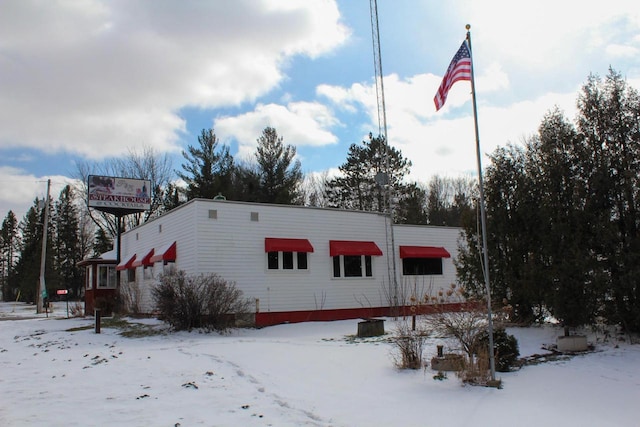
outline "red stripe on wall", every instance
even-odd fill
[[[296,311],[276,312],[260,312],[255,314],[255,323],[257,327],[261,327],[287,323],[296,323],[314,321],[327,321],[344,320],[362,318],[403,316],[408,316],[414,313],[409,306],[396,308],[394,307],[381,307],[321,310]],[[451,303],[453,304],[431,305],[420,306],[415,312],[415,314],[427,314],[442,310],[450,312],[461,311],[470,305],[463,303]]]

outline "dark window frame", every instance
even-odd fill
[[[402,258],[402,270],[404,276],[439,275],[443,275],[443,258]]]
[[[333,259],[333,278],[373,278],[372,255],[337,255],[332,257]]]
[[[267,269],[271,271],[305,271],[309,269],[308,255],[307,252],[283,251],[271,251],[267,253]]]

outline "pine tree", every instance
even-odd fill
[[[113,250],[113,239],[107,234],[103,228],[98,228],[95,234],[94,241],[93,253],[93,257],[98,257],[107,252]]]
[[[402,224],[428,224],[428,214],[426,210],[426,194],[425,190],[415,183],[411,183],[405,187],[404,194],[399,200],[396,208],[395,217],[395,222]]]
[[[56,233],[54,241],[55,261],[55,265],[60,281],[59,285],[64,289],[71,289],[74,296],[79,296],[82,285],[82,278],[81,271],[75,264],[81,260],[80,242],[79,239],[79,219],[73,191],[69,185],[63,188],[60,194],[59,198],[55,205],[55,210],[53,218]]]
[[[389,193],[395,198],[405,194],[404,178],[409,172],[411,162],[403,158],[401,152],[386,144],[383,137],[374,137],[370,133],[368,141],[364,141],[360,144],[352,144],[349,148],[346,162],[338,168],[342,175],[327,181],[327,201],[329,206],[346,209],[385,212],[387,208],[386,204]],[[391,191],[387,192],[388,185]]]
[[[15,287],[13,283],[15,279],[15,269],[16,259],[18,254],[20,242],[18,231],[18,223],[14,213],[10,210],[2,223],[2,227],[0,231],[0,272],[2,283],[2,293],[4,301],[11,301],[14,297],[14,291]]]
[[[185,194],[188,200],[195,198],[205,198],[212,199],[221,193],[231,200],[235,198],[233,182],[235,171],[235,166],[233,158],[229,153],[229,147],[225,145],[220,145],[213,129],[203,130],[198,138],[199,147],[189,146],[187,150],[182,153],[186,161],[182,166],[183,172],[176,172],[178,176],[186,182]]]
[[[282,136],[278,135],[276,129],[271,127],[266,127],[257,141],[258,143],[255,154],[257,166],[253,172],[254,178],[250,172],[247,177],[252,182],[257,176],[259,184],[256,190],[256,198],[258,202],[282,204],[302,204],[301,187],[303,179],[300,162],[295,159],[296,149],[293,145],[284,145]]]
[[[590,245],[595,255],[594,274],[598,274],[595,280],[607,280],[607,316],[613,321],[620,323],[627,331],[640,332],[640,127],[640,96],[638,91],[628,86],[620,74],[611,69],[604,80],[592,75],[584,86],[578,101],[579,112],[577,125],[583,144],[579,153],[585,186],[585,211],[588,215],[586,234],[591,237]]]
[[[16,264],[16,285],[21,295],[20,300],[28,302],[35,302],[38,285],[41,262],[42,244],[42,227],[44,223],[44,200],[35,199],[33,206],[28,210],[18,227],[21,233],[20,255]],[[45,276],[47,279],[46,285],[49,290],[49,277],[55,284],[55,279],[53,276],[53,256],[51,244],[52,239],[53,227],[49,223],[47,242],[45,266]]]

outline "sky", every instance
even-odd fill
[[[483,426],[504,427],[536,427],[544,425],[595,427],[626,427],[636,425],[640,414],[637,400],[640,389],[640,347],[614,335],[605,341],[603,331],[589,330],[587,337],[595,351],[553,361],[544,346],[553,345],[562,328],[556,326],[507,328],[507,332],[517,338],[521,357],[547,356],[546,362],[495,375],[503,383],[503,389],[464,386],[452,371],[442,381],[432,378],[438,373],[430,368],[399,371],[394,365],[395,350],[388,340],[396,328],[394,319],[384,321],[386,336],[367,338],[356,338],[358,320],[288,324],[259,329],[239,329],[223,335],[193,331],[126,339],[103,318],[100,334],[96,334],[92,317],[65,318],[64,302],[53,302],[54,314],[26,320],[24,316],[34,317],[34,305],[0,303],[0,386],[3,391],[0,422],[4,426],[67,427],[94,425],[141,426],[215,426],[342,427],[431,426],[450,427]],[[423,356],[427,364],[437,352],[436,345],[443,345],[444,353],[455,352],[456,342],[432,336],[426,339]],[[165,325],[155,319],[126,319],[141,329],[167,330]]]
[[[76,177],[79,163],[93,165],[150,147],[160,154],[169,154],[174,170],[182,170],[184,149],[196,145],[201,130],[211,128],[237,159],[250,159],[263,128],[273,126],[286,144],[295,146],[305,174],[333,173],[345,162],[349,146],[379,133],[370,7],[366,0],[243,0],[228,1],[110,0],[47,1],[27,0],[1,0],[0,9],[0,216],[12,210],[20,220],[36,198],[45,197],[47,178],[52,180],[51,196],[56,200],[62,187]],[[388,141],[414,164],[408,179],[425,183],[433,176],[477,176],[474,126],[469,82],[456,82],[443,109],[436,113],[433,98],[447,67],[466,35],[465,24],[471,25],[479,131],[483,168],[496,147],[520,143],[534,134],[546,112],[558,106],[572,120],[579,91],[590,74],[606,76],[610,67],[621,73],[632,87],[640,88],[640,10],[632,0],[596,1],[577,9],[573,3],[547,0],[517,4],[504,0],[471,1],[378,0],[378,13]]]

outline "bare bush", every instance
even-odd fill
[[[141,308],[142,292],[140,287],[137,282],[126,282],[121,284],[120,291],[120,295],[122,299],[122,303],[125,311],[129,313],[136,314],[141,313]]]
[[[192,276],[186,275],[184,271],[160,275],[159,284],[153,288],[152,295],[157,308],[160,314],[159,319],[167,321],[175,330],[190,330],[194,328],[223,331],[235,325],[236,316],[243,315],[249,312],[250,302],[242,297],[242,291],[237,288],[233,282],[228,282],[215,274]]]
[[[439,312],[425,317],[425,323],[437,334],[444,337],[453,337],[458,341],[463,351],[470,357],[477,353],[477,347],[478,339],[488,326],[486,312],[480,309],[468,309],[468,310],[456,312]]]
[[[84,315],[84,304],[81,302],[76,301],[76,302],[70,304],[69,306],[69,310],[71,317],[83,317]]]
[[[392,337],[391,342],[394,348],[393,358],[395,366],[401,369],[420,369],[423,365],[423,352],[425,342],[429,335],[427,330],[421,329],[413,329],[405,320],[401,320],[396,323],[396,328]]]
[[[486,348],[479,348],[477,353],[468,358],[462,370],[457,373],[462,382],[467,384],[483,386],[488,386],[501,388],[501,380],[493,380],[491,377],[488,347]]]

